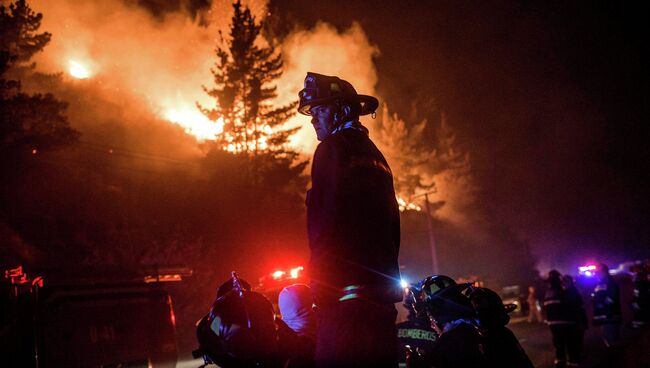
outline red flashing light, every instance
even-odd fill
[[[281,270],[279,270],[272,273],[272,277],[277,280],[278,279],[282,278],[285,274],[285,272]]]
[[[176,327],[176,321],[175,314],[173,309],[171,296],[168,296],[167,303],[169,307],[170,313],[170,320],[173,326]]]
[[[297,279],[299,276],[300,271],[304,270],[304,267],[300,266],[295,268],[294,268],[290,270],[290,274],[291,278]]]

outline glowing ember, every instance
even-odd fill
[[[80,79],[86,79],[90,77],[90,73],[88,69],[83,65],[73,60],[69,60],[69,74],[75,78]]]
[[[186,132],[194,136],[199,140],[214,140],[218,134],[223,133],[223,119],[219,118],[216,123],[210,120],[198,110],[189,108],[182,109],[170,109],[166,112],[165,117],[168,120],[183,127]]]
[[[418,205],[412,202],[408,202],[402,198],[398,196],[397,195],[397,200],[399,208],[399,211],[402,212],[411,210],[419,212],[423,209]]]

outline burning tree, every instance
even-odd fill
[[[214,78],[214,88],[203,87],[205,92],[216,100],[216,107],[207,109],[199,104],[199,109],[211,120],[216,122],[219,118],[223,119],[223,133],[216,139],[220,149],[256,158],[261,155],[288,158],[290,162],[297,158],[297,152],[287,148],[288,138],[300,128],[284,128],[283,125],[294,113],[297,101],[285,106],[276,107],[270,102],[277,97],[276,88],[272,83],[281,76],[283,63],[281,54],[275,50],[274,45],[259,46],[267,42],[259,35],[264,23],[258,23],[246,6],[243,10],[240,0],[233,3],[234,12],[228,39],[224,40],[223,35],[220,31],[220,44],[216,50],[217,60],[215,66],[211,71]]]
[[[446,177],[459,178],[469,178],[471,166],[468,155],[458,150],[455,141],[455,134],[446,121],[445,113],[440,115],[440,123],[436,130],[436,138],[434,143],[424,143],[422,138],[427,124],[427,120],[423,120],[408,127],[404,120],[389,112],[388,107],[384,105],[379,126],[375,133],[377,143],[386,154],[393,159],[391,163],[395,177],[395,188],[399,197],[408,202],[413,196],[434,190],[438,191],[437,195],[433,196],[437,202],[433,204],[435,208],[439,208],[450,199],[450,193],[440,193],[441,187],[440,181]],[[467,187],[464,195],[469,195],[472,189]]]

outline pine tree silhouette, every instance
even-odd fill
[[[213,88],[203,87],[205,92],[216,100],[216,107],[209,108],[199,105],[200,110],[213,122],[223,118],[224,130],[217,140],[221,149],[253,156],[261,154],[277,153],[290,154],[294,152],[287,148],[288,139],[300,128],[283,128],[282,126],[295,112],[296,102],[284,106],[276,107],[270,102],[277,97],[276,86],[271,84],[282,75],[282,55],[271,45],[263,47],[259,46],[260,34],[263,24],[257,22],[247,7],[243,8],[239,0],[233,3],[234,12],[228,39],[224,40],[223,34],[220,33],[221,43],[216,50],[217,60],[212,72],[214,84]]]
[[[58,100],[51,94],[39,94],[29,95],[22,92],[19,80],[13,79],[10,75],[11,70],[21,69],[33,70],[34,63],[29,64],[32,57],[43,49],[50,40],[51,34],[46,32],[38,33],[41,24],[42,14],[34,12],[24,0],[20,0],[7,5],[0,5],[0,157],[1,162],[16,164],[26,155],[32,155],[44,150],[56,149],[78,141],[79,133],[70,127],[65,114],[67,103]]]
[[[211,109],[196,103],[202,113],[212,121],[223,120],[223,132],[218,136],[214,145],[217,150],[235,154],[243,167],[239,175],[244,177],[253,190],[261,188],[275,188],[284,191],[302,191],[306,182],[303,173],[308,161],[302,161],[299,153],[288,145],[290,137],[301,127],[288,128],[284,126],[288,119],[295,114],[297,101],[283,106],[277,106],[272,102],[277,96],[277,87],[273,84],[282,74],[283,61],[281,53],[277,52],[274,46],[260,35],[264,22],[257,22],[248,7],[243,7],[240,0],[233,2],[234,13],[232,17],[229,34],[227,38],[220,32],[220,43],[216,49],[217,59],[212,71],[214,87],[203,86],[204,91],[215,100],[215,106]]]

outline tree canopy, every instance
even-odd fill
[[[231,22],[229,35],[226,40],[220,31],[220,44],[216,49],[217,60],[212,71],[214,87],[203,87],[206,93],[215,99],[216,105],[212,108],[198,107],[212,122],[222,118],[224,130],[217,140],[220,148],[228,151],[256,155],[262,153],[275,153],[290,154],[294,152],[287,148],[288,138],[300,128],[283,128],[286,122],[295,112],[296,102],[277,107],[274,100],[277,96],[277,87],[272,83],[282,75],[283,62],[281,53],[275,51],[275,47],[259,35],[264,23],[258,23],[248,7],[244,8],[239,0],[233,3],[234,12]]]
[[[5,6],[0,4],[0,150],[4,160],[14,161],[16,155],[37,154],[39,150],[56,149],[75,142],[80,134],[70,127],[65,114],[67,104],[57,99],[51,94],[39,94],[29,95],[21,91],[20,82],[11,78],[9,73],[12,68],[24,67],[36,53],[40,52],[50,40],[51,34],[46,32],[38,33],[43,15],[34,12],[24,0],[20,0]]]

